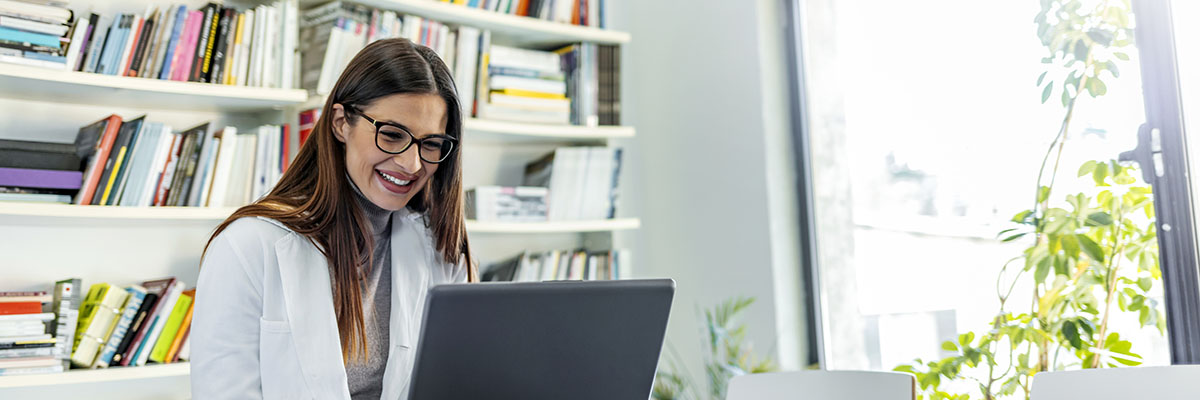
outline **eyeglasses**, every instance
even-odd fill
[[[439,163],[447,159],[453,152],[457,139],[447,135],[430,135],[419,139],[405,127],[394,123],[379,121],[366,115],[357,107],[349,106],[348,109],[361,116],[376,128],[375,141],[377,148],[386,153],[395,155],[403,153],[411,147],[413,143],[418,143],[419,157],[424,161],[430,163]]]

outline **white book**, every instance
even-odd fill
[[[283,76],[281,80],[282,88],[290,89],[299,87],[298,82],[298,69],[300,61],[298,42],[299,21],[298,17],[299,11],[299,5],[297,0],[288,0],[284,2],[284,37],[282,42],[284,51],[282,64],[283,68]]]
[[[446,61],[449,48],[450,36],[450,31],[448,26],[438,23],[438,29],[436,29],[437,35],[437,41],[433,48],[443,61]]]
[[[132,153],[129,157],[127,176],[124,180],[124,185],[117,191],[116,204],[123,206],[134,206],[141,197],[146,181],[146,177],[149,173],[155,153],[160,146],[160,142],[162,135],[162,123],[148,122],[143,124]]]
[[[71,39],[66,56],[66,66],[73,68],[78,64],[78,60],[83,48],[82,43],[87,32],[90,23],[89,18],[85,16],[81,16],[77,21]],[[10,17],[0,17],[1,18],[14,19]]]
[[[190,360],[190,334],[182,343],[177,353],[177,358],[180,360]]]
[[[463,26],[459,28],[458,37],[458,44],[456,50],[456,61],[454,69],[454,75],[463,116],[468,117],[472,115],[473,108],[479,51],[480,31],[475,28]]]
[[[54,319],[55,313],[40,313],[38,314],[18,314],[0,315],[0,322],[19,321],[48,321]]]
[[[562,72],[560,57],[556,54],[552,52],[525,49],[499,45],[492,45],[490,49],[490,65],[524,69],[557,74]]]
[[[40,374],[59,373],[64,371],[64,365],[60,363],[59,364],[41,367],[2,368],[0,368],[0,376],[10,376],[25,375]]]
[[[268,156],[268,148],[269,134],[265,126],[259,127],[256,133],[256,146],[255,165],[253,177],[253,183],[251,195],[251,202],[259,199],[265,192],[266,183],[268,174],[266,169],[269,163]]]
[[[570,123],[570,113],[566,111],[552,111],[533,109],[523,107],[521,108],[492,104],[484,102],[478,106],[478,118],[533,123],[563,125]]]
[[[240,206],[249,203],[252,199],[250,198],[252,191],[254,173],[255,159],[257,148],[257,136],[253,134],[242,134],[237,136],[239,143],[236,149],[236,155],[233,180],[231,178],[229,195],[227,197],[226,204],[230,206]]]
[[[263,39],[266,46],[264,46],[262,77],[262,87],[272,88],[277,86],[276,80],[278,79],[279,63],[278,54],[280,50],[279,45],[279,16],[278,8],[274,5],[269,5],[265,7],[266,13],[264,35]]]
[[[405,15],[403,23],[405,32],[403,36],[416,44],[420,44],[422,26],[423,26],[424,19],[420,17],[412,15]]]
[[[322,63],[317,86],[317,93],[322,95],[330,92],[340,71],[338,67],[340,60],[342,40],[341,37],[345,34],[343,30],[337,26],[333,26],[330,31],[327,45]]]
[[[153,157],[142,182],[142,189],[132,205],[137,206],[150,206],[154,197],[157,192],[159,182],[163,174],[163,168],[167,161],[170,152],[177,137],[171,131],[171,127],[161,123],[160,138],[157,146],[154,150]]]
[[[162,176],[159,180],[151,205],[156,205],[153,203],[161,198],[165,202],[168,191],[174,180],[174,174],[178,163],[181,150],[185,137],[181,134],[173,134],[174,138],[171,149],[167,154],[167,161],[162,171]],[[160,206],[166,204],[156,204]]]
[[[592,27],[599,27],[600,16],[599,13],[599,8],[600,0],[590,0],[587,4],[588,6],[586,16],[587,14],[587,26]]]
[[[578,3],[574,1],[558,0],[555,7],[556,15],[553,21],[561,23],[568,24],[572,23],[572,18],[575,6]]]
[[[250,40],[251,44],[249,67],[246,85],[255,87],[262,86],[261,82],[262,66],[262,56],[265,48],[268,44],[263,40],[265,24],[265,19],[267,11],[265,6],[257,6],[254,11],[254,30]]]
[[[72,364],[81,367],[91,367],[122,314],[121,307],[130,294],[121,288],[109,285],[108,289],[98,305],[94,315],[86,327],[82,327],[77,331],[76,344],[71,357]]]
[[[14,64],[18,64],[42,68],[58,70],[67,70],[67,64],[53,61],[27,58],[19,55],[5,54],[0,54],[0,62]]]
[[[235,56],[236,60],[235,68],[236,72],[234,85],[243,86],[249,85],[248,80],[252,55],[252,39],[256,24],[255,9],[250,9],[245,11],[242,18],[243,24],[243,29],[239,37],[238,52]]]
[[[566,99],[548,99],[508,95],[493,93],[489,95],[489,101],[492,105],[519,108],[539,111],[543,111],[561,113],[570,113],[570,100]]]
[[[70,28],[66,25],[49,23],[28,19],[18,18],[6,15],[0,15],[0,27],[4,27],[26,31],[51,35],[56,36],[63,36]],[[78,18],[77,20],[81,19],[86,21],[86,18]]]
[[[199,207],[203,207],[207,202],[213,180],[215,176],[215,169],[217,158],[222,140],[214,137],[210,141],[209,145],[213,146],[213,151],[208,154],[208,161],[206,161],[206,168],[202,177],[200,191],[196,197],[197,201],[195,206]]]
[[[236,127],[229,126],[225,128],[217,134],[221,137],[221,144],[218,150],[216,165],[210,189],[203,205],[210,207],[223,207],[227,205],[226,200],[232,173],[232,169],[235,159],[236,148],[238,143],[236,132]]]
[[[168,44],[178,10],[178,6],[172,5],[160,14],[158,19],[155,24],[155,33],[153,37],[154,43],[151,47],[147,49],[147,54],[145,55],[148,59],[144,68],[139,71],[139,76],[145,78],[157,78],[161,64],[161,60],[165,55],[165,50]]]
[[[98,19],[96,28],[94,26],[92,37],[89,42],[87,51],[79,70],[85,72],[94,72],[102,55],[100,54],[108,34],[111,30],[116,20],[111,16],[101,15]]]
[[[132,361],[129,365],[134,365],[134,361],[139,366],[144,366],[148,359],[153,348],[161,334],[166,321],[183,291],[185,285],[183,281],[176,280],[175,284],[171,286],[168,290],[161,307],[159,307],[153,317],[147,316],[153,324],[150,328],[141,344],[137,353],[137,359]]]

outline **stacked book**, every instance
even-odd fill
[[[51,332],[56,314],[43,311],[49,309],[52,298],[47,292],[0,292],[0,376],[20,375],[63,371],[64,365],[57,351],[57,341]]]
[[[468,190],[465,195],[465,205],[467,218],[482,221],[511,222],[535,222],[546,221],[548,216],[547,210],[548,189],[544,187],[520,187],[480,186]]]
[[[547,209],[548,219],[553,221],[566,220],[606,219],[615,217],[618,186],[622,155],[622,149],[605,147],[564,147],[556,150],[526,165],[523,186],[536,186],[548,188]]]
[[[298,7],[296,0],[288,0],[241,11],[215,2],[191,11],[184,5],[174,5],[158,8],[151,4],[143,14],[102,15],[95,13],[80,17],[75,25],[72,41],[65,54],[68,67],[73,70],[123,76],[261,87],[295,88],[296,47],[298,38],[296,34]]]
[[[567,99],[568,91],[559,55],[552,52],[524,49],[491,44],[481,69],[479,95],[481,100],[477,114],[481,118],[524,122],[554,124],[566,124],[571,122],[571,100]]]
[[[604,15],[605,11],[604,0],[453,0],[454,4],[512,15],[524,16],[562,23],[592,27],[605,28]]]
[[[173,278],[159,279],[121,287],[105,283],[93,284],[83,297],[81,282],[78,278],[56,282],[53,297],[45,292],[0,292],[0,376],[10,375],[61,372],[70,368],[102,368],[120,366],[138,366],[150,363],[168,363],[190,359],[189,335],[195,290],[184,290],[186,284]]]
[[[301,86],[318,95],[328,94],[350,60],[367,44],[385,38],[402,37],[431,48],[440,55],[454,77],[464,115],[490,119],[549,124],[619,125],[619,51],[617,47],[584,43],[567,46],[554,51],[519,48],[492,44],[491,32],[465,26],[453,26],[425,18],[374,9],[351,3],[336,1],[303,11],[300,18]]]
[[[70,203],[73,196],[78,192],[82,185],[81,160],[77,152],[75,143],[49,143],[0,139],[0,201],[47,202]]]
[[[0,0],[0,62],[4,62],[64,69],[67,62],[63,55],[64,43],[72,27],[70,23],[73,14],[62,1],[33,1]]]
[[[506,281],[531,282],[557,280],[614,280],[628,278],[629,253],[625,250],[615,250],[591,252],[580,249],[579,250],[536,252],[525,252],[515,257],[489,265],[481,277],[485,281]]]

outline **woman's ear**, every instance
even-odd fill
[[[350,130],[349,123],[345,109],[342,104],[334,104],[332,109],[333,113],[331,122],[333,133],[336,139],[342,143],[346,143],[345,133]]]

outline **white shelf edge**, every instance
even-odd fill
[[[60,373],[24,375],[0,377],[0,389],[39,387],[94,383],[98,382],[131,381],[145,379],[171,377],[185,377],[190,375],[190,364],[185,362],[159,365],[80,370],[72,370]]]
[[[0,63],[0,76],[4,79],[19,79],[76,86],[101,90],[119,90],[191,97],[196,96],[221,100],[267,103],[263,106],[274,106],[281,107],[303,103],[309,99],[307,91],[300,89],[283,89],[227,85],[119,76],[73,71],[58,70],[4,63]]]
[[[232,214],[235,208],[183,207],[134,207],[112,206],[85,206],[65,204],[53,204],[6,202],[0,202],[0,217],[70,218],[93,219],[149,220],[182,220],[219,221]]]
[[[234,212],[235,208],[184,207],[133,207],[111,206],[86,206],[63,204],[50,204],[7,202],[0,202],[0,221],[13,217],[20,218],[87,219],[153,221],[191,221],[218,222],[223,220]],[[528,223],[467,221],[468,232],[485,233],[561,233],[610,231],[636,229],[640,227],[640,220],[633,218],[618,219],[540,222]]]
[[[467,220],[467,231],[475,233],[562,233],[611,231],[636,229],[640,228],[640,220],[635,218],[621,218],[623,219],[562,221],[523,223],[511,222],[483,222],[472,220]]]
[[[521,35],[538,38],[537,42],[567,42],[578,41],[605,44],[619,44],[628,43],[632,36],[626,32],[566,24],[466,7],[449,3],[430,0],[358,0],[355,2],[371,7],[411,14],[445,23],[466,25],[499,33],[513,35]]]
[[[589,127],[585,126],[537,124],[469,118],[464,121],[464,129],[470,132],[483,132],[513,136],[519,136],[552,139],[576,140],[585,139],[605,139],[628,138],[634,137],[637,131],[631,126],[603,126]]]

